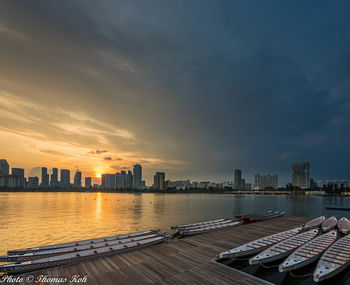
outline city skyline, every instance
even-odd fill
[[[157,171],[153,177],[153,183],[148,185],[142,175],[143,169],[140,164],[133,165],[133,170],[123,170],[113,173],[102,173],[94,177],[83,176],[81,171],[78,168],[74,173],[67,169],[60,169],[60,178],[58,175],[58,168],[53,168],[51,172],[45,167],[41,167],[41,179],[37,176],[26,177],[24,169],[11,167],[6,159],[0,159],[0,187],[9,186],[9,187],[38,188],[64,188],[101,187],[105,189],[145,189],[151,187],[158,189],[165,189],[169,187],[178,189],[201,188],[228,188],[244,190],[263,190],[269,188],[273,189],[296,187],[303,189],[318,187],[322,187],[326,185],[348,186],[348,180],[341,178],[329,178],[324,181],[318,178],[310,177],[310,162],[302,162],[291,164],[291,181],[283,185],[279,182],[279,177],[277,173],[271,174],[255,173],[254,180],[249,180],[243,175],[241,169],[235,169],[231,180],[214,181],[206,180],[199,181],[187,179],[177,180],[165,179],[166,173]],[[81,183],[84,179],[86,184]]]
[[[102,4],[69,1],[64,3],[8,1],[1,2],[0,17],[0,42],[2,49],[0,56],[0,142],[1,156],[6,157],[15,168],[24,168],[27,176],[38,176],[39,167],[80,170],[83,176],[93,177],[128,169],[138,163],[144,166],[147,183],[151,185],[155,171],[170,173],[173,180],[182,179],[220,181],[232,180],[232,171],[237,168],[242,169],[247,180],[254,181],[254,173],[278,173],[280,185],[290,182],[291,164],[307,160],[314,166],[311,175],[323,180],[337,178],[350,179],[348,170],[350,133],[349,90],[349,32],[350,20],[347,14],[350,4],[346,1],[298,3],[294,2],[281,5],[279,1],[273,1],[268,5],[263,2],[224,1],[219,4],[212,1],[168,3],[153,1],[131,3],[123,1],[106,1]]]

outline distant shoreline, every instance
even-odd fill
[[[145,194],[149,193],[154,194],[220,194],[243,195],[282,195],[305,196],[349,196],[350,192],[325,194],[319,191],[314,191],[310,190],[302,191],[272,190],[264,190],[252,191],[244,190],[238,191],[240,190],[208,189],[200,189],[178,190],[167,189],[163,190],[113,190],[101,189],[90,191],[84,188],[78,189],[74,188],[64,189],[43,189],[40,188],[36,189],[0,189],[0,193],[97,193],[136,194]]]

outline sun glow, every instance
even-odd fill
[[[102,175],[99,173],[97,174],[96,175],[97,178],[101,178]]]

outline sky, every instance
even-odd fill
[[[189,179],[197,181],[232,181],[234,168],[242,169],[243,177],[252,183],[254,173],[278,173],[281,185],[291,181],[291,163],[309,161],[311,176],[316,179],[349,179],[350,141],[350,32],[349,1],[236,1],[232,0],[210,1],[201,0],[187,1],[138,0],[98,1],[5,1],[0,4],[0,157],[7,159],[11,167],[24,167],[27,175],[38,175],[41,166],[82,170],[84,176],[95,176],[100,173],[114,173],[141,163],[146,183],[150,183],[155,171],[165,171],[167,179]]]

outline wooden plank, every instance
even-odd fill
[[[291,229],[306,223],[310,219],[302,217],[282,217],[276,219],[258,223],[243,225],[196,236],[188,237],[128,253],[101,258],[73,265],[42,270],[31,274],[35,276],[42,274],[54,277],[65,277],[69,278],[73,275],[88,276],[88,284],[185,284],[240,284],[253,285],[269,283],[224,265],[212,261],[220,252],[228,250],[245,243],[283,231]]]

